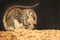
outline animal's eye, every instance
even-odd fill
[[[35,17],[32,18],[35,20]]]

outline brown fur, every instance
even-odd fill
[[[28,11],[32,11],[34,15],[33,16],[35,16],[36,19],[37,19],[36,14],[34,11],[32,11],[32,9],[30,9],[30,8],[32,8],[38,5],[38,3],[32,6],[16,6],[17,5],[10,7],[9,9],[6,10],[6,13],[4,14],[3,23],[4,23],[4,26],[6,30],[14,30],[16,28],[14,27],[14,23],[13,22],[14,19],[17,19],[20,23],[23,23],[23,25],[27,26],[26,25],[29,26],[30,25],[30,26],[34,26],[32,22],[32,25],[31,25],[31,23],[29,23],[27,21],[28,18],[29,18],[29,15],[30,15]],[[26,11],[25,10],[22,10],[18,8],[29,8],[29,9],[28,9]],[[31,27],[32,30],[34,27]],[[26,12],[28,12],[28,14]],[[35,20],[35,22],[37,21]],[[30,27],[27,27],[30,28]],[[28,16],[27,16],[28,15]],[[36,23],[35,23],[36,24]]]

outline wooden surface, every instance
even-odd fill
[[[0,40],[60,40],[60,30],[36,30],[24,29],[17,29],[19,30],[9,31],[0,31]]]

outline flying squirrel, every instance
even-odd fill
[[[5,13],[3,19],[3,23],[6,30],[11,30],[23,28],[33,29],[34,27],[33,23],[34,24],[36,24],[37,18],[37,16],[34,10],[30,9],[39,5],[39,3],[34,4],[36,5],[28,6],[24,6],[18,5],[14,5],[8,8]],[[24,10],[18,9],[20,8],[26,8]],[[31,17],[30,18],[30,16],[31,16]],[[34,19],[33,20],[33,18],[34,18]]]

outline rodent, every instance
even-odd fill
[[[23,28],[29,28],[29,29],[33,29],[34,28],[34,25],[33,25],[35,23],[36,24],[36,21],[37,21],[37,16],[36,13],[31,8],[35,7],[36,6],[39,4],[39,3],[36,4],[32,6],[19,6],[19,5],[15,5],[15,6],[13,6],[6,10],[6,11],[3,18],[3,23],[6,30],[14,30],[14,29],[20,29],[22,26]],[[33,20],[33,17],[32,16],[33,15],[36,19],[35,21]],[[26,9],[22,10],[18,8],[26,8]],[[30,11],[34,13],[29,14]],[[31,15],[31,14],[33,14]],[[32,21],[30,22],[30,21]],[[6,24],[6,23],[8,23]],[[18,25],[20,25],[18,26]],[[22,16],[21,15],[22,15]],[[31,16],[31,17],[30,17]],[[31,20],[32,19],[32,20]],[[34,21],[34,22],[33,21]],[[16,24],[17,24],[17,25]],[[24,25],[25,25],[25,26]],[[16,27],[17,26],[17,27]],[[23,26],[24,26],[24,27]]]

